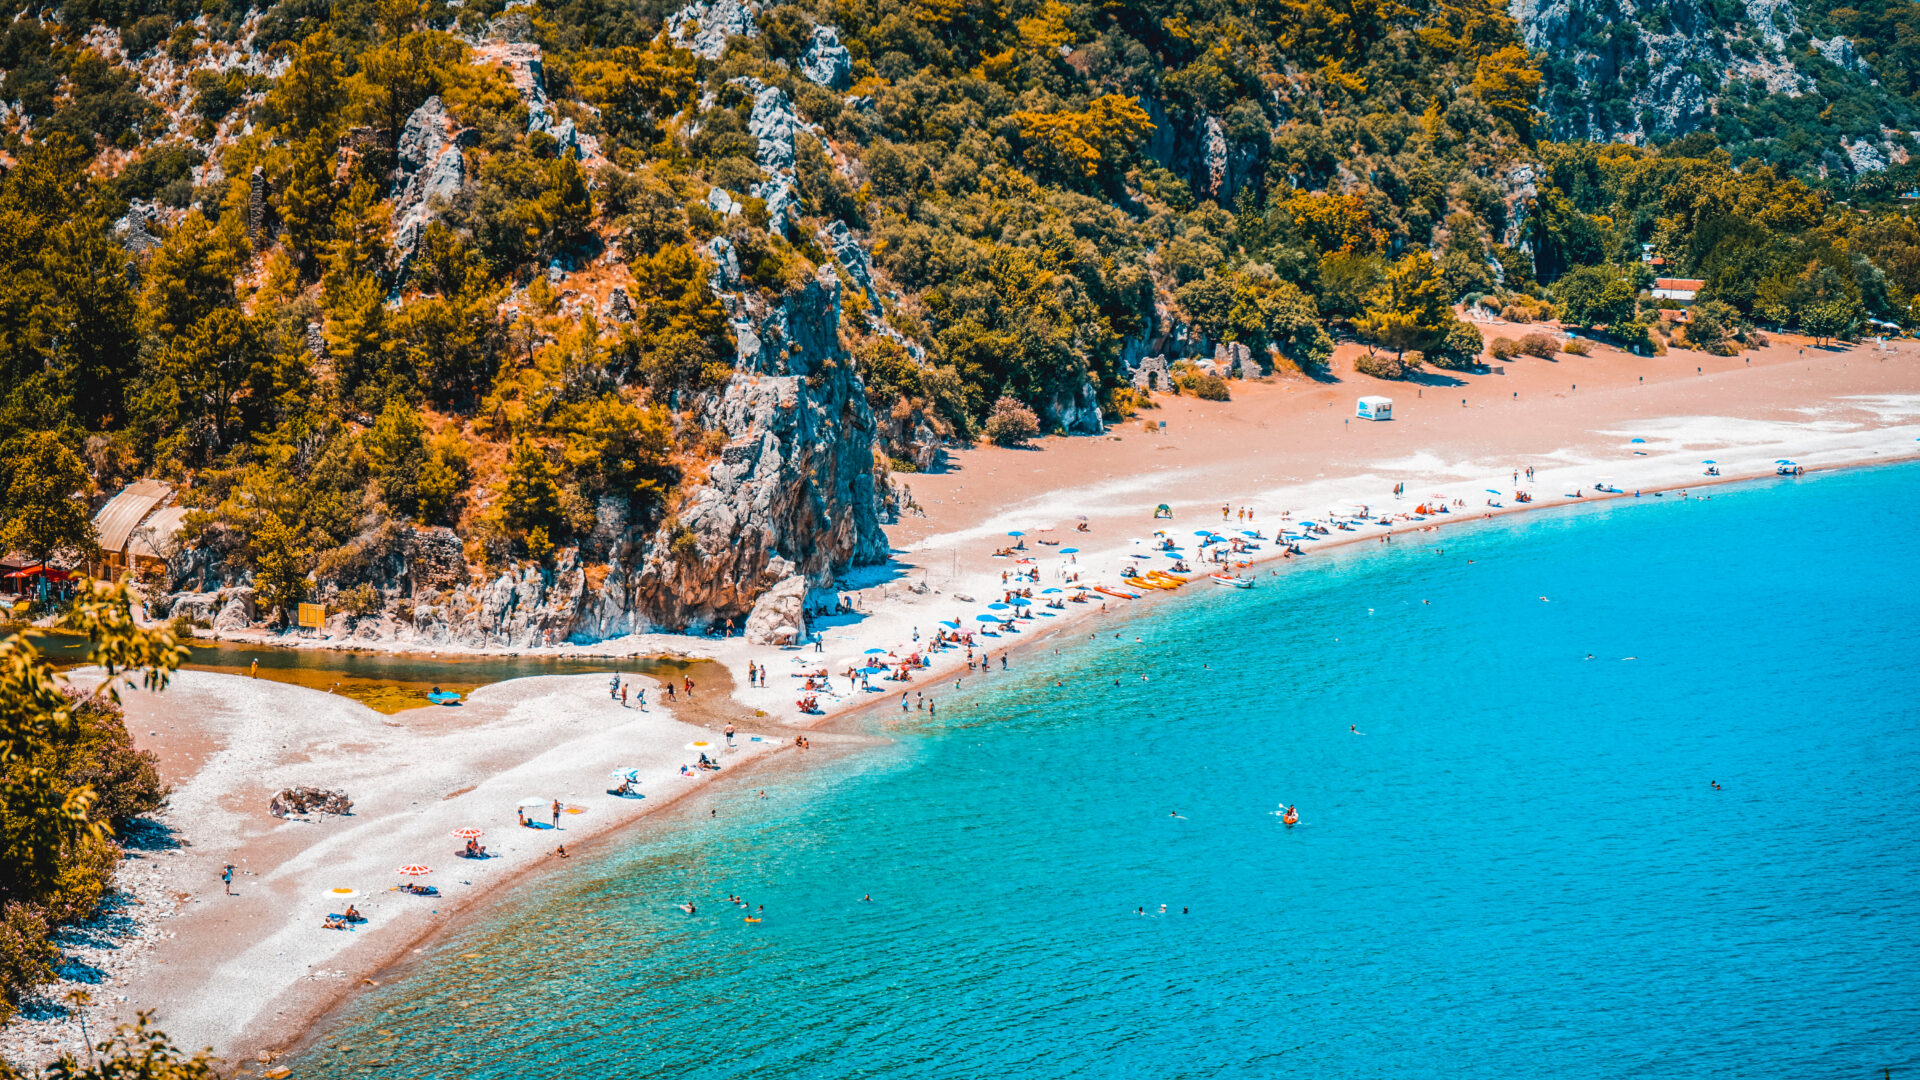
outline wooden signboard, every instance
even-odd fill
[[[301,603],[298,607],[298,625],[303,628],[311,628],[324,629],[326,614],[324,605]]]

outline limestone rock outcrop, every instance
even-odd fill
[[[704,59],[717,61],[724,54],[728,40],[734,37],[756,37],[758,33],[755,17],[758,7],[747,0],[699,0],[675,12],[668,20],[668,33],[673,40]]]
[[[754,105],[748,125],[749,134],[758,140],[757,162],[767,176],[766,180],[754,185],[752,194],[764,200],[771,218],[770,229],[786,237],[799,217],[800,208],[796,191],[797,133],[805,127],[787,94],[779,88],[757,85]]]
[[[451,202],[466,184],[466,170],[462,147],[472,142],[473,132],[456,124],[447,113],[440,97],[436,95],[417,108],[405,123],[397,149],[397,177],[393,199],[397,247],[409,253],[417,244],[421,233],[433,217],[435,201]]]

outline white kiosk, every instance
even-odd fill
[[[1378,421],[1392,420],[1393,401],[1389,398],[1374,396],[1358,398],[1356,418]]]

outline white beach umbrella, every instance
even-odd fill
[[[355,898],[360,895],[359,890],[348,887],[336,887],[324,891],[323,895],[328,899],[338,900]]]
[[[541,797],[528,797],[521,800],[516,805],[521,808],[542,807],[549,806],[552,800]]]

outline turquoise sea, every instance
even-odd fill
[[[1920,1069],[1920,507],[1920,466],[1905,465],[1716,489],[1709,501],[1665,496],[1536,513],[1313,556],[1250,592],[1193,590],[943,699],[938,721],[874,719],[896,744],[765,779],[709,795],[686,820],[642,829],[625,848],[546,877],[514,903],[435,944],[397,980],[352,1002],[296,1065],[295,1076],[339,1078],[732,1077],[1882,1077]],[[732,892],[767,910],[756,926],[721,899]],[[1271,814],[1281,800],[1301,808],[1292,829]]]

